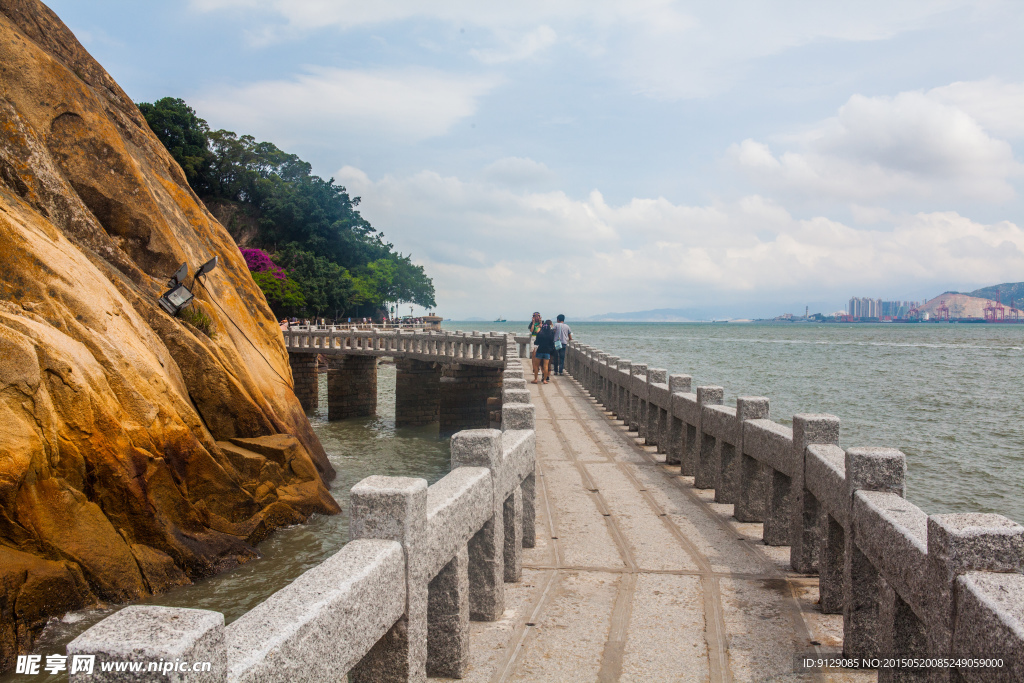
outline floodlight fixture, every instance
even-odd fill
[[[184,284],[178,283],[171,287],[165,294],[158,299],[158,304],[172,316],[176,316],[181,310],[192,302],[194,295]]]
[[[172,288],[184,282],[188,275],[188,268],[187,263],[182,263],[178,270],[173,274],[167,285]]]
[[[194,296],[192,292],[184,283],[188,276],[188,268],[187,263],[183,263],[167,283],[169,288],[158,300],[158,304],[171,315],[175,316],[193,301]],[[218,256],[214,257],[202,265],[197,271],[193,280],[193,287],[196,279],[208,273],[216,268],[218,264]]]
[[[218,256],[214,256],[214,257],[202,265],[197,272],[196,275],[197,278],[206,274],[210,272],[216,268],[218,264]]]

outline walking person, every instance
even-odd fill
[[[557,321],[554,326],[555,346],[554,370],[556,375],[564,375],[564,367],[567,347],[572,338],[572,333],[570,328],[565,322],[565,314],[559,314],[556,319]]]
[[[551,359],[555,351],[555,339],[553,326],[551,321],[547,320],[543,324],[537,335],[536,339],[534,343],[536,346],[533,383],[537,384],[537,367],[539,364],[542,368],[542,384],[549,384],[551,365]]]
[[[534,312],[528,327],[530,335],[530,355],[532,362],[532,367],[535,383],[539,368],[539,361],[535,356],[536,350],[535,345],[536,341],[536,337],[542,326],[541,316],[539,312]]]

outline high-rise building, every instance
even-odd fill
[[[883,316],[883,301],[880,299],[874,299],[867,297],[862,298],[854,297],[849,300],[848,312],[851,317],[858,318],[879,318]]]

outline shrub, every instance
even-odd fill
[[[215,336],[212,319],[204,312],[194,305],[192,305],[180,310],[178,315],[181,319],[202,332],[212,340]]]
[[[275,263],[267,253],[260,249],[254,248],[240,249],[249,270],[254,273],[261,273],[268,272],[272,274],[275,279],[282,280],[288,279],[286,271]]]

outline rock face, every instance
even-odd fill
[[[48,617],[95,602],[131,600],[212,574],[257,556],[254,545],[276,527],[303,521],[309,514],[340,511],[324,484],[335,475],[295,396],[287,357],[275,319],[231,238],[188,187],[183,173],[148,127],[135,105],[49,9],[35,0],[0,0],[0,671],[10,666],[16,653],[25,650]],[[163,312],[155,303],[169,277],[183,261],[193,270],[216,254],[221,264],[195,289],[197,306],[214,320],[212,337]]]

